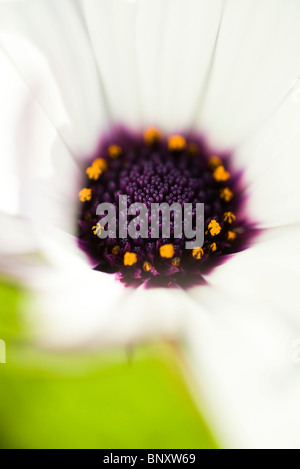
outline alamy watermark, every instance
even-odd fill
[[[6,363],[6,346],[5,341],[0,339],[0,363]]]
[[[171,236],[175,238],[182,238],[184,234],[186,240],[185,245],[185,249],[193,249],[197,247],[202,247],[204,242],[204,203],[196,203],[194,208],[192,203],[186,203],[182,204],[175,202],[170,205],[167,203],[152,203],[147,205],[140,202],[135,202],[128,206],[128,199],[126,195],[119,195],[118,220],[117,224],[116,207],[114,204],[104,202],[98,205],[96,213],[100,218],[98,229],[96,231],[97,236],[102,239],[108,238],[121,238],[125,239],[129,237],[133,239],[141,238],[148,239],[169,238]]]

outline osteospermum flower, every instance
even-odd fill
[[[127,285],[178,287],[190,287],[195,284],[203,283],[205,274],[227,258],[229,254],[240,250],[246,246],[255,229],[242,213],[243,201],[239,173],[227,171],[224,166],[230,164],[228,155],[223,158],[212,156],[199,137],[193,136],[171,135],[164,138],[161,132],[152,128],[147,130],[139,137],[124,131],[113,132],[106,142],[105,138],[95,153],[104,156],[93,158],[86,172],[88,177],[82,179],[86,187],[80,190],[78,195],[81,203],[78,212],[78,245],[87,255],[95,270],[117,274],[117,278]],[[203,231],[206,235],[202,246],[186,247],[197,231]],[[129,220],[132,205],[139,214],[133,221]],[[204,205],[204,213],[199,215],[196,208],[199,203]],[[100,164],[103,169],[94,176],[93,167],[99,168]],[[132,222],[136,228],[135,236],[130,235]],[[106,208],[111,211],[112,219],[108,222]],[[192,234],[186,230],[188,223],[193,227]],[[105,209],[99,213],[103,202]],[[113,138],[118,144],[110,144]]]
[[[300,12],[299,2],[269,1],[147,1],[44,1],[3,3],[0,7],[0,41],[4,51],[0,58],[5,67],[1,97],[1,180],[3,220],[1,270],[17,277],[33,291],[32,318],[38,342],[49,347],[101,347],[115,343],[130,344],[148,337],[171,336],[184,339],[188,355],[210,417],[222,441],[235,447],[296,446],[299,429],[299,370],[290,361],[291,343],[300,330],[297,290],[298,284],[300,190],[299,179],[299,127],[300,111],[297,86],[300,67],[298,19]],[[153,199],[206,202],[205,242],[188,253],[170,235],[153,246],[102,242],[98,235],[104,228],[94,210],[104,194],[110,201],[119,193],[145,201]],[[32,258],[34,252],[43,253],[38,262]],[[160,288],[144,288],[155,285],[158,276]],[[260,237],[246,237],[252,230]],[[15,119],[23,111],[22,120]]]

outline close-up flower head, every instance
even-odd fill
[[[188,464],[197,461],[197,449],[270,449],[300,448],[300,309],[298,297],[300,277],[300,0],[3,0],[0,7],[0,448],[39,449],[104,449],[102,463],[130,462],[107,449],[153,449],[148,463],[157,462],[154,449],[168,449]]]

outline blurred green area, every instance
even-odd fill
[[[21,321],[18,315],[18,302],[20,301],[21,291],[16,288],[13,284],[7,283],[0,278],[0,339],[4,340],[7,343],[18,338],[24,336],[25,331],[21,326]]]
[[[0,365],[0,448],[84,448],[131,449],[138,448],[151,449],[158,448],[180,449],[215,448],[217,444],[194,404],[183,379],[174,347],[166,344],[156,344],[140,346],[132,350],[129,360],[125,350],[115,350],[108,353],[78,353],[61,354],[42,351],[30,346],[18,315],[18,301],[22,301],[22,293],[12,286],[2,283],[0,287],[0,339],[6,340],[6,363]]]

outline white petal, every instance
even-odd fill
[[[77,229],[76,220],[79,202],[78,193],[81,188],[83,171],[75,163],[73,158],[62,143],[60,139],[50,141],[45,139],[40,140],[43,142],[45,152],[50,152],[49,165],[49,174],[45,177],[34,177],[34,170],[30,171],[26,182],[23,182],[24,186],[24,199],[22,205],[22,213],[32,220],[41,229],[47,230],[48,227],[56,227],[62,230],[75,235]],[[41,131],[41,123],[39,123],[39,128]]]
[[[5,256],[24,253],[29,252],[27,253],[33,252],[38,250],[39,243],[35,232],[31,224],[24,219],[18,217],[7,215],[6,213],[0,212],[0,223],[1,227],[0,234],[0,250],[1,256]]]
[[[189,127],[195,115],[210,65],[210,61],[219,26],[222,1],[209,2],[202,0],[188,0],[184,2],[177,0],[140,0],[136,2],[130,2],[123,0],[100,1],[94,0],[83,0],[83,7],[109,106],[115,121],[134,126],[155,124],[169,130]]]
[[[242,2],[235,0],[229,0],[225,5],[221,26],[205,97],[197,122],[198,127],[202,129],[207,133],[211,140],[221,146],[234,146],[256,128],[279,104],[286,95],[292,83],[299,74],[300,66],[299,47],[300,32],[298,25],[300,10],[300,2],[285,2],[281,0],[270,0],[260,1],[246,0]]]
[[[54,225],[73,234],[75,230],[75,217],[83,169],[78,167],[69,149],[46,115],[25,85],[18,73],[4,54],[0,50],[0,62],[1,66],[0,89],[1,102],[0,115],[0,123],[3,137],[0,141],[0,151],[1,177],[0,191],[1,209],[9,213],[19,214],[32,220],[39,229],[45,225]]]
[[[19,131],[26,132],[26,119],[22,120],[20,116],[24,115],[25,101],[28,100],[28,91],[21,80],[19,75],[3,51],[0,49],[0,67],[1,71],[0,78],[0,126],[1,130],[0,149],[0,162],[1,166],[0,177],[0,209],[15,216],[20,210],[20,201],[19,192],[21,188],[21,181],[18,176],[22,173],[19,167],[21,156],[23,152],[23,146],[18,144],[22,138]]]
[[[214,289],[214,298],[218,297],[219,309],[212,311],[199,309],[198,313],[187,319],[189,352],[204,401],[207,413],[222,446],[233,448],[282,448],[299,447],[299,402],[300,382],[298,365],[293,363],[293,357],[298,350],[293,349],[295,339],[299,339],[299,326],[294,327],[286,322],[285,311],[273,309],[257,301],[233,301]]]
[[[223,1],[188,0],[183,2],[179,0],[163,1],[157,0],[141,1],[137,21],[137,41],[138,69],[140,80],[140,93],[142,104],[143,121],[147,124],[155,123],[169,131],[189,129],[192,124],[202,99],[202,95],[205,90],[206,80],[209,73],[214,47],[217,39],[222,13]]]
[[[2,195],[1,200],[2,208],[7,212],[17,213],[33,221],[39,230],[45,225],[53,225],[74,234],[75,229],[75,217],[78,200],[78,192],[80,188],[81,174],[79,169],[68,149],[36,102],[32,100],[27,91],[23,89],[20,93],[22,99],[14,111],[12,116],[1,109],[0,114],[0,120],[3,115],[3,124],[2,128],[5,138],[1,143],[1,175],[3,179],[1,187]],[[16,82],[10,90],[14,91],[19,90]]]
[[[46,266],[48,262],[43,254],[44,245],[42,236],[28,220],[20,217],[9,215],[0,211],[0,223],[1,227],[0,238],[0,273],[6,277],[18,282],[25,286],[29,279],[34,277],[42,266]]]
[[[137,7],[136,3],[130,3],[123,0],[100,1],[84,0],[82,4],[87,26],[90,36],[104,89],[105,96],[108,102],[109,110],[115,123],[123,123],[129,125],[139,125],[140,112],[138,94],[138,82],[136,58],[136,34],[135,30],[136,20],[136,11]]]
[[[81,347],[88,348],[102,348],[114,345],[131,345],[139,341],[151,338],[172,337],[182,329],[183,312],[186,294],[180,290],[176,291],[170,295],[165,289],[147,290],[141,288],[134,290],[126,288],[116,280],[114,276],[81,268],[80,271],[73,268],[72,271],[40,277],[40,281],[35,282],[35,294],[29,304],[27,312],[31,317],[31,323],[34,330],[37,343],[42,347],[59,348]]]
[[[300,250],[299,243],[300,229],[299,225],[283,228],[268,230],[258,238],[257,242],[244,251],[235,254],[209,274],[207,280],[212,288],[216,288],[232,298],[238,297],[247,301],[253,298],[271,306],[285,310],[287,315],[292,311],[294,315],[299,310],[298,301],[298,290],[297,285],[299,281],[300,263]],[[202,299],[204,293],[196,289],[191,293]]]
[[[92,269],[84,253],[78,247],[76,237],[49,225],[43,229],[25,218],[9,215],[0,211],[0,222],[1,226],[0,241],[0,270],[4,275],[9,276],[16,280],[26,287],[31,287],[39,284],[41,276],[47,278],[55,272],[69,272],[74,269],[78,271],[82,269],[85,271]]]
[[[192,311],[186,322],[190,354],[194,368],[198,376],[200,389],[205,397],[207,411],[224,446],[247,448],[264,448],[299,447],[298,435],[300,430],[299,419],[300,409],[298,399],[300,388],[298,361],[300,329],[298,291],[300,276],[299,262],[300,258],[300,251],[298,247],[299,229],[289,230],[281,228],[265,234],[259,242],[249,249],[233,257],[213,272],[208,279],[210,285],[190,292],[199,307],[198,314]]]
[[[37,2],[26,2],[6,3],[0,5],[0,43],[20,73],[24,81],[31,91],[33,99],[39,104],[56,129],[59,129],[65,141],[77,155],[93,150],[100,136],[98,131],[104,126],[105,118],[104,102],[100,94],[98,77],[88,38],[75,3],[68,0],[63,2],[54,0],[50,3],[45,0]]]
[[[257,131],[241,145],[237,149],[234,155],[238,166],[245,170],[245,182],[248,199],[247,203],[249,214],[261,227],[268,227],[300,222],[300,186],[299,182],[300,168],[300,137],[299,133],[300,111],[300,103],[294,100],[292,92],[273,116]]]

